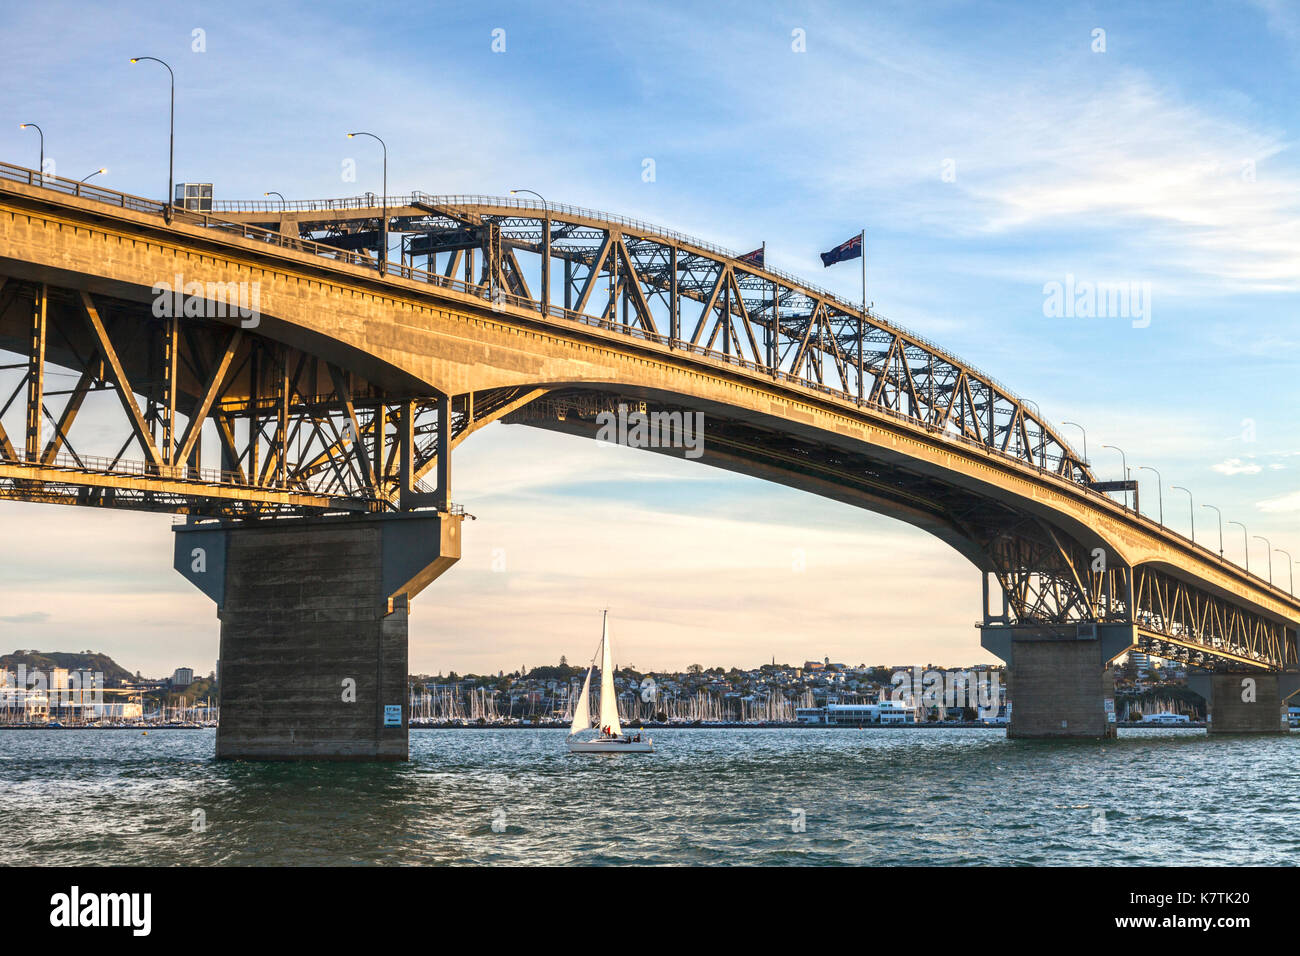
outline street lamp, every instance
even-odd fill
[[[1273,549],[1279,553],[1283,554],[1288,560],[1289,584],[1289,592],[1294,596],[1294,562],[1289,552],[1282,549]]]
[[[1194,506],[1191,492],[1186,488],[1179,486],[1171,486],[1172,490],[1181,490],[1188,494],[1189,500],[1189,516],[1191,520],[1191,541],[1195,544],[1194,515]]]
[[[39,133],[40,151],[39,165],[38,169],[43,184],[45,178],[44,163],[43,130],[37,124],[31,123],[24,123],[19,126],[20,129],[33,128]]]
[[[380,229],[380,243],[377,266],[381,273],[386,273],[387,255],[387,230],[388,226],[387,205],[387,154],[385,142],[375,134],[363,131],[347,133],[348,138],[353,138],[357,136],[367,136],[380,142],[383,153],[383,217]]]
[[[1086,429],[1080,424],[1070,421],[1063,421],[1062,425],[1069,425],[1080,428],[1083,438],[1083,463],[1086,467],[1088,463]]]
[[[1103,444],[1101,447],[1118,451],[1121,455],[1122,465],[1122,477],[1126,482],[1129,478],[1129,471],[1127,466],[1125,453],[1117,446],[1107,444]],[[1126,488],[1125,493],[1125,507],[1128,508],[1128,492]]]
[[[540,297],[540,310],[544,315],[549,309],[550,259],[550,244],[551,222],[548,203],[540,193],[529,189],[511,189],[509,194],[514,195],[524,193],[536,196],[542,203],[545,215],[542,248],[541,282]]]
[[[1227,523],[1231,525],[1236,525],[1242,528],[1243,534],[1243,544],[1245,555],[1245,563],[1244,567],[1248,574],[1249,572],[1248,535],[1246,526],[1241,522],[1229,520]]]
[[[81,191],[82,183],[84,183],[93,176],[99,176],[100,173],[107,173],[109,169],[99,168],[101,169],[96,169],[94,173],[88,173],[77,181],[77,191],[72,195],[81,195]]]
[[[1219,554],[1222,559],[1224,552],[1223,545],[1222,522],[1221,510],[1216,506],[1207,504],[1201,506],[1215,510],[1219,521]]]
[[[1266,550],[1268,559],[1269,579],[1270,586],[1272,583],[1272,573],[1271,552],[1272,554],[1271,544],[1267,539],[1261,536],[1251,536],[1255,539],[1263,541],[1266,545]]]
[[[1163,509],[1162,486],[1160,473],[1155,468],[1148,466],[1137,466],[1139,470],[1151,470],[1157,477],[1159,509],[1159,523],[1163,527]]]
[[[264,192],[264,196],[276,195],[281,200],[281,210],[282,212],[287,204],[284,196],[279,191],[268,191]]]
[[[132,64],[144,61],[158,62],[168,70],[170,79],[169,149],[169,178],[168,189],[164,204],[164,218],[169,225],[172,220],[174,185],[174,94],[175,87],[174,73],[171,67],[164,61],[155,57],[144,56],[131,58]]]

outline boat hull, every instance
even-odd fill
[[[638,742],[605,739],[585,740],[587,741],[570,739],[567,743],[570,753],[650,753],[655,751],[651,739]]]

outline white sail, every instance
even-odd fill
[[[571,735],[591,728],[589,699],[592,671],[589,667],[580,696],[574,708],[573,717],[570,733]]]
[[[602,666],[600,716],[600,725],[602,730],[607,729],[612,735],[621,736],[622,730],[618,714],[616,693],[614,687],[614,673],[608,628],[607,612],[606,610],[603,625],[602,648]]]

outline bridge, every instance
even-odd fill
[[[703,416],[702,463],[787,485],[909,522],[958,549],[984,579],[980,642],[1006,662],[1013,699],[1009,735],[1105,737],[1115,732],[1108,662],[1134,648],[1195,667],[1218,731],[1280,731],[1280,702],[1298,688],[1300,600],[1144,515],[1114,494],[1034,404],[935,343],[804,281],[698,239],[608,213],[511,197],[410,195],[289,202],[221,202],[197,212],[0,163],[0,351],[13,355],[0,364],[0,498],[177,513],[176,568],[218,604],[223,709],[217,756],[401,759],[407,755],[406,640],[410,601],[458,559],[465,514],[451,497],[452,459],[459,443],[495,420],[596,438],[610,413],[641,412],[669,429],[653,451],[681,456],[680,425],[690,413]]]

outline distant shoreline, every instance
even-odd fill
[[[760,730],[779,729],[816,730],[933,730],[956,729],[1006,730],[1006,725],[994,725],[974,723],[950,723],[926,722],[911,724],[775,724],[727,723],[702,725],[688,724],[648,724],[624,730],[641,731],[666,730]],[[41,730],[108,730],[150,732],[174,730],[216,730],[212,727],[157,726],[64,726],[60,727],[0,725],[0,731]],[[498,730],[568,730],[565,725],[515,725],[440,724],[436,725],[408,725],[409,731],[438,730],[460,730],[475,731]],[[1160,724],[1131,722],[1117,722],[1117,727],[1125,729],[1207,729],[1207,722],[1191,722],[1183,724]]]

